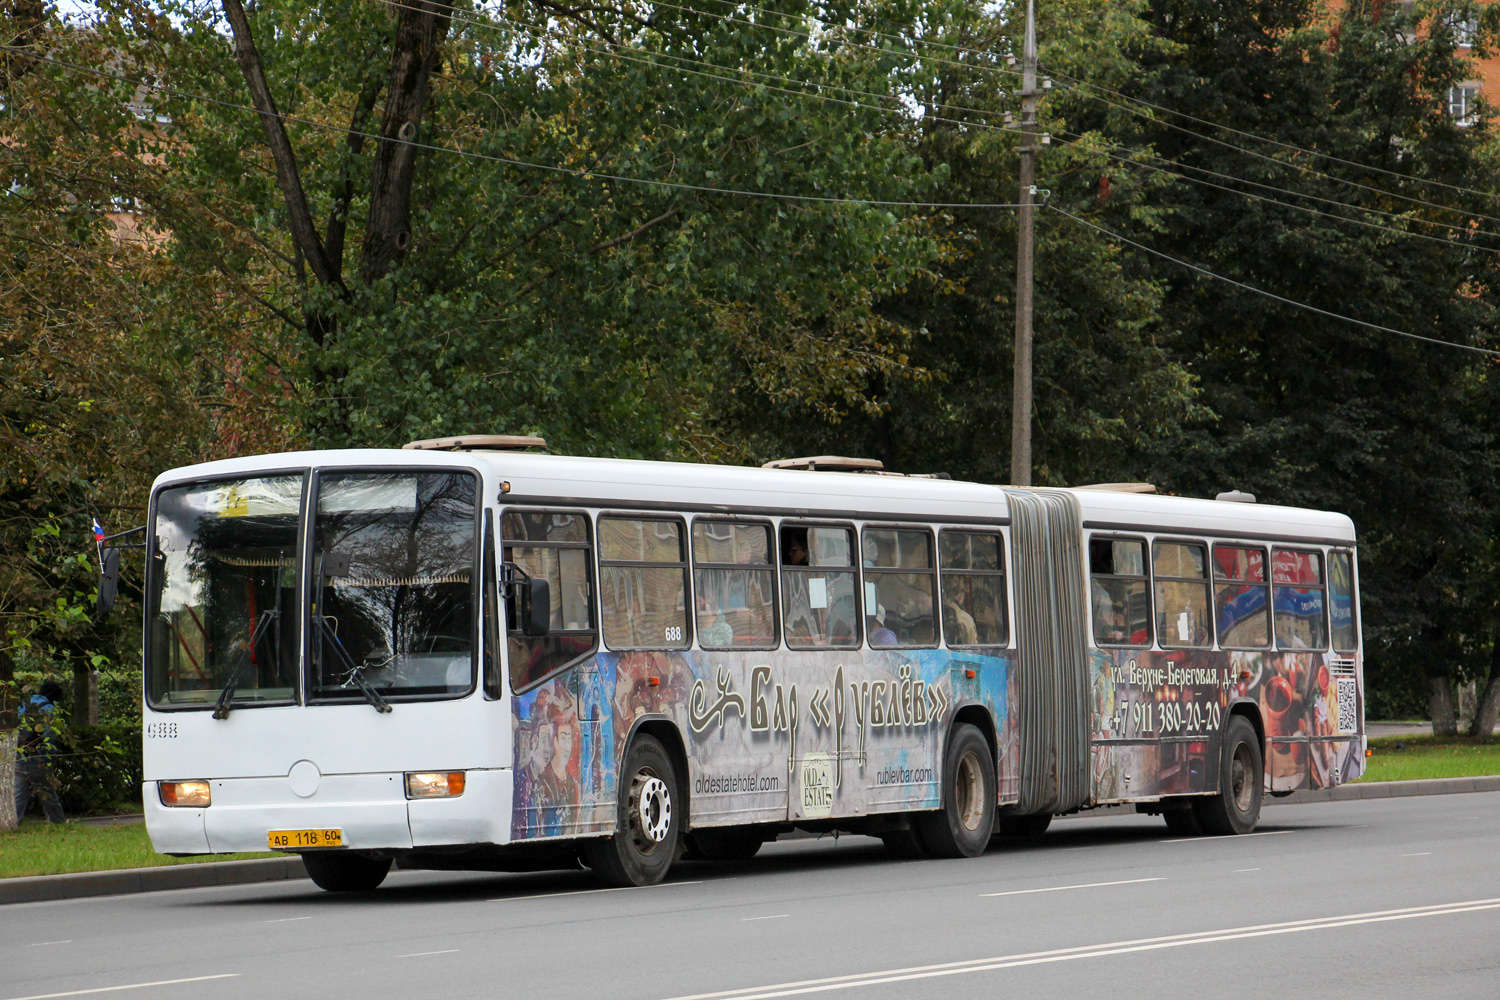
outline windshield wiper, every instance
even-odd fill
[[[235,693],[245,667],[250,663],[255,649],[265,634],[271,622],[279,618],[279,610],[272,608],[262,612],[253,630],[245,649],[236,663],[225,686],[218,697],[212,718],[218,720],[228,719]]]
[[[349,677],[344,686],[353,683],[363,694],[366,700],[380,713],[391,713],[392,707],[369,683],[362,666],[355,663],[330,625],[325,615],[318,614],[324,633],[331,642],[348,669]]]

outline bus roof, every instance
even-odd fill
[[[170,470],[157,478],[156,484],[317,466],[467,468],[482,470],[488,479],[510,483],[502,502],[624,508],[663,507],[688,511],[765,512],[866,519],[889,517],[960,521],[1007,520],[1009,508],[1003,486],[897,475],[769,469],[735,466],[561,456],[521,452],[353,449],[282,453],[223,460]],[[1111,530],[1294,538],[1338,544],[1354,544],[1354,523],[1343,514],[1301,508],[1147,494],[1078,489],[1069,491],[1079,500],[1084,527]]]

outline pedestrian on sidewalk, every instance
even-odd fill
[[[49,678],[41,686],[38,693],[20,706],[14,793],[17,821],[24,816],[34,796],[40,800],[48,822],[56,824],[65,822],[53,762],[58,749],[52,723],[57,703],[63,696],[61,685]]]

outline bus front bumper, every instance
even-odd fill
[[[267,851],[270,831],[339,830],[343,848],[358,850],[401,850],[421,847],[508,843],[510,839],[511,774],[510,770],[469,770],[463,794],[452,798],[406,800],[404,773],[323,775],[314,793],[305,797],[294,794],[286,777],[211,779],[212,804],[199,808],[163,807],[155,780],[143,783],[146,826],[155,849],[166,854],[195,854]]]

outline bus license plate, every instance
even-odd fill
[[[308,848],[335,847],[342,846],[342,831],[338,829],[305,829],[303,830],[273,830],[268,832],[268,844],[271,850],[282,850]]]

